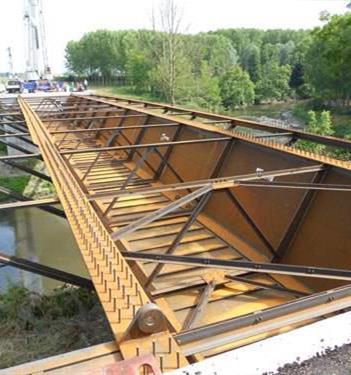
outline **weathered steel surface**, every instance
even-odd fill
[[[351,163],[306,152],[271,140],[263,134],[253,135],[235,130],[239,123],[236,119],[156,104],[89,97],[66,96],[47,103],[41,98],[29,98],[25,100],[38,113],[39,117],[21,100],[33,139],[38,142],[89,269],[124,358],[151,353],[157,357],[164,370],[185,364],[184,353],[211,355],[277,332],[290,324],[295,326],[311,319],[347,306],[349,289],[327,292],[340,301],[327,306],[326,295],[313,299],[316,309],[309,311],[304,299],[298,299],[294,305],[287,303],[295,298],[336,284],[340,281],[300,277],[309,272],[320,272],[319,276],[349,278],[350,214]],[[169,330],[146,337],[130,337],[131,325],[137,310],[149,301],[156,302],[168,320]],[[227,320],[236,321],[228,330],[210,338],[212,331]],[[291,133],[285,129],[278,129],[247,123],[247,127],[278,133]],[[313,140],[348,148],[347,141],[323,138]],[[170,253],[181,263],[157,266],[154,261],[163,262]],[[255,324],[254,318],[266,319],[261,309],[273,319],[261,324]],[[283,265],[270,263],[278,249]],[[328,173],[323,183],[315,176],[327,169]],[[224,269],[228,264],[246,266],[240,270]],[[307,192],[314,192],[308,206],[304,203]],[[234,129],[220,130],[215,124],[234,126]],[[220,271],[211,269],[215,263],[223,263]],[[138,256],[127,262],[128,251]],[[184,327],[194,327],[187,337]],[[207,342],[195,334],[200,329]],[[236,324],[249,316],[244,326]],[[293,272],[294,276],[280,275],[285,272]],[[297,133],[304,139],[309,135]],[[290,311],[294,316],[284,318]],[[288,264],[298,264],[294,269]],[[337,253],[329,253],[337,247]],[[259,272],[258,267],[267,266]]]
[[[19,103],[23,112],[33,139],[37,141],[49,171],[55,184],[61,202],[64,208],[74,234],[109,322],[124,357],[128,358],[152,351],[152,343],[150,339],[146,340],[141,338],[136,343],[134,340],[122,341],[124,334],[139,308],[150,302],[149,298],[138,281],[130,267],[124,259],[120,250],[111,238],[109,233],[89,202],[75,178],[54,146],[49,134],[40,120],[23,100],[19,99]],[[157,344],[157,348],[154,353],[162,363],[163,367],[168,370],[181,367],[187,363],[170,332],[164,331],[152,338]],[[166,342],[168,349],[171,344],[172,350],[163,350]]]

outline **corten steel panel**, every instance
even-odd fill
[[[229,230],[234,235],[238,237],[250,247],[263,253],[268,257],[272,257],[263,243],[256,234],[250,224],[244,219],[242,215],[224,191],[216,191],[209,200],[204,211],[209,217]],[[242,249],[238,248],[239,252]]]
[[[351,268],[351,201],[349,192],[318,191],[303,219],[289,250],[287,255],[283,258],[284,263],[309,265],[339,268]],[[328,174],[324,183],[351,184],[351,173],[344,172],[333,168]],[[305,283],[316,290],[322,290],[344,284],[338,281],[309,278],[305,278]]]
[[[227,143],[225,140],[221,142],[213,142],[200,144],[184,145],[173,147],[169,160],[171,164],[177,171],[184,181],[190,181],[200,179],[205,179],[210,177],[218,159]],[[194,130],[187,127],[183,127],[180,134],[179,140],[200,139],[213,138],[221,135],[219,134]],[[170,170],[166,170],[160,179],[163,184],[177,182],[173,174]]]
[[[171,142],[176,131],[175,127],[170,128],[164,127],[162,128],[150,128],[146,130],[140,143],[157,143],[161,142],[161,137],[164,132],[169,138]],[[148,155],[147,160],[153,167],[156,171],[159,166],[161,162],[160,156],[159,156],[154,153]],[[158,149],[163,156],[166,152],[168,147],[163,147]],[[138,160],[139,156],[136,154],[134,161]],[[145,169],[145,163],[141,169],[148,171],[148,169]],[[145,150],[140,150],[141,154]],[[140,132],[140,129],[137,131]]]
[[[274,247],[277,247],[294,213],[304,194],[303,190],[258,188],[249,187],[247,188],[242,187],[231,189],[247,212]],[[221,176],[227,176],[254,173],[257,167],[262,168],[266,171],[308,166],[312,164],[302,159],[264,148],[239,141],[235,143],[229,155],[224,164],[221,172]],[[313,174],[302,174],[276,179],[278,181],[288,181],[309,182],[313,178]],[[234,223],[231,219],[230,229],[233,231]],[[249,236],[250,240],[254,241],[253,236]],[[210,214],[209,208],[206,213]],[[211,206],[215,207],[216,203]],[[212,199],[216,199],[215,195]]]

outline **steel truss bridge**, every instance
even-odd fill
[[[0,205],[0,210],[33,207],[67,218],[80,250],[91,280],[23,259],[0,254],[0,263],[96,290],[115,338],[101,353],[118,355],[112,360],[138,358],[149,362],[163,371],[171,371],[248,343],[322,318],[351,306],[351,248],[351,162],[306,151],[300,147],[302,140],[349,152],[351,141],[308,133],[301,130],[264,125],[254,122],[156,103],[105,96],[29,96],[0,99],[0,142],[20,153],[0,157],[0,162],[54,183],[58,198],[33,200],[0,186],[0,191],[12,198],[12,202]],[[49,174],[33,170],[22,162],[30,159],[43,159]],[[50,360],[30,369],[50,370],[55,366]],[[90,352],[72,360],[80,363],[94,357]],[[67,365],[64,359],[55,359],[55,364]],[[29,368],[19,366],[17,374]]]

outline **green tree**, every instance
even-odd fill
[[[316,112],[312,110],[308,112],[308,122],[307,131],[314,134],[323,135],[332,135],[334,132],[333,128],[332,119],[329,111],[322,111],[318,119]],[[306,150],[317,153],[325,153],[326,149],[326,145],[317,144],[313,142],[307,141],[298,141],[297,146]]]
[[[261,59],[260,50],[258,46],[252,43],[251,44],[247,46],[248,47],[244,49],[241,60],[242,65],[249,74],[252,81],[255,83],[260,79],[261,73]]]
[[[193,102],[197,105],[201,107],[209,109],[213,111],[218,110],[221,104],[221,100],[219,82],[218,78],[214,74],[208,63],[204,60],[201,65],[200,74],[198,78],[192,83],[194,88],[191,93],[191,97],[188,101]]]
[[[255,94],[254,87],[254,83],[250,79],[249,74],[243,70],[240,66],[235,66],[223,76],[220,82],[220,91],[223,104],[225,108],[230,109],[234,109],[237,107],[245,106],[254,102]]]
[[[332,16],[329,22],[322,27],[314,30],[312,34],[312,41],[306,57],[307,78],[314,91],[314,96],[328,102],[345,106],[348,106],[351,96],[351,71],[350,67],[351,55],[351,14],[346,14],[341,16]]]
[[[291,69],[289,65],[280,66],[276,63],[268,63],[263,66],[262,71],[262,76],[261,80],[257,82],[256,87],[256,99],[259,101],[285,100],[289,95],[291,90],[290,89],[289,82],[291,74]]]

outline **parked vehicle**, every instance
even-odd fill
[[[37,88],[37,84],[35,80],[28,80],[30,81],[25,81],[22,86],[23,92],[29,93],[33,93],[35,92]]]
[[[20,93],[21,91],[21,82],[18,80],[9,80],[6,85],[6,89],[8,93]]]
[[[45,92],[50,91],[52,90],[52,86],[50,81],[48,80],[39,80],[37,83],[37,90],[39,91],[43,91]]]

